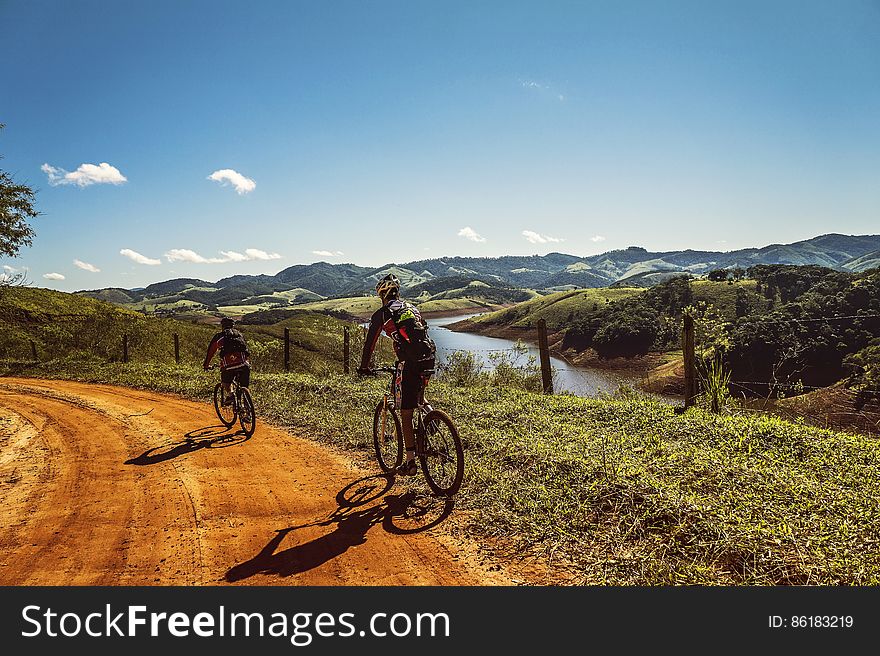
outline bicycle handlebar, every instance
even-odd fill
[[[383,366],[365,370],[360,370],[357,372],[361,375],[371,376],[375,376],[382,372],[388,373],[392,373],[396,371],[396,368],[392,367]]]

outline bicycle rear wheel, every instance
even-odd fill
[[[374,413],[373,428],[373,442],[378,463],[383,472],[392,474],[403,461],[403,447],[402,428],[399,417],[394,409],[383,400],[379,402]]]
[[[222,383],[217,383],[214,389],[213,402],[218,417],[226,428],[232,427],[236,420],[236,406],[233,404],[223,406],[222,404],[224,394]]]
[[[442,496],[452,496],[457,492],[463,482],[464,470],[464,458],[463,447],[457,429],[449,416],[438,410],[433,410],[426,415],[423,421],[425,429],[422,448],[418,456],[426,481],[433,492]]]
[[[238,412],[239,423],[244,434],[248,437],[252,436],[254,432],[256,424],[256,420],[255,411],[252,398],[247,388],[242,387],[240,390],[240,398]]]

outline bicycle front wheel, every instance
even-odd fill
[[[378,463],[383,472],[392,474],[403,461],[403,447],[402,428],[399,417],[393,407],[383,400],[379,402],[375,410],[373,424],[373,442]]]
[[[226,428],[230,428],[236,421],[236,408],[234,404],[226,405],[222,405],[224,394],[222,383],[217,383],[214,389],[213,402],[218,417]]]
[[[242,430],[247,437],[252,436],[255,430],[256,420],[255,411],[252,398],[247,388],[241,388],[238,412],[239,422]]]
[[[463,447],[457,429],[449,416],[438,410],[433,410],[424,417],[424,431],[422,448],[418,456],[426,481],[433,492],[442,496],[452,496],[457,492],[463,482],[464,470],[464,458]]]

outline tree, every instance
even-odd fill
[[[4,171],[0,170],[0,255],[14,258],[22,247],[31,245],[35,233],[27,221],[36,218],[40,213],[34,208],[35,192],[29,187],[22,184],[16,184],[10,175]],[[0,130],[5,126],[0,123]]]

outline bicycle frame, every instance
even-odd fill
[[[413,425],[413,433],[415,438],[416,456],[425,455],[425,446],[426,428],[423,421],[425,416],[434,409],[426,399],[424,393],[424,386],[423,386],[420,400],[417,406],[413,411],[413,417],[415,421]],[[396,371],[396,367],[383,367],[375,369],[378,371],[386,371],[392,374],[389,385],[384,394],[383,401],[383,409],[381,421],[381,430],[383,434],[386,429],[387,411],[389,404],[391,408],[397,410],[394,398],[394,390]]]
[[[434,408],[424,397],[424,387],[416,407],[407,412],[414,438],[415,455],[418,459],[426,481],[434,493],[444,496],[450,496],[459,490],[464,474],[464,453],[457,429],[447,414]],[[385,473],[392,473],[400,465],[405,438],[403,434],[402,411],[396,407],[395,386],[398,367],[380,367],[370,373],[387,372],[393,376],[375,410],[373,425],[373,441],[379,463]],[[389,434],[389,424],[395,422],[394,430]]]
[[[221,421],[228,428],[234,424],[237,418],[245,434],[249,437],[253,434],[256,424],[256,414],[251,396],[248,388],[241,385],[236,375],[230,382],[229,391],[232,398],[231,403],[225,407],[231,410],[232,418],[228,418],[221,409],[222,402],[218,404],[218,393],[224,402],[227,394],[221,383],[217,383],[215,387],[214,398],[215,409]],[[217,368],[213,366],[208,370]]]

